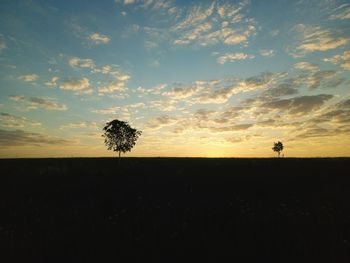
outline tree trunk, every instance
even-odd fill
[[[120,165],[121,152],[122,151],[119,151],[119,155],[118,162]]]
[[[278,159],[280,156],[280,152],[278,152]]]

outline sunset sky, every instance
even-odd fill
[[[0,7],[0,157],[40,157],[117,156],[106,149],[101,136],[104,123],[114,119],[124,120],[143,132],[136,145],[127,156],[271,157],[276,155],[271,149],[275,141],[283,141],[285,157],[324,156],[350,156],[350,1],[321,0],[237,1],[106,0],[101,1],[35,0],[1,0]]]

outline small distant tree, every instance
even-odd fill
[[[104,132],[103,136],[105,139],[105,144],[108,150],[112,150],[119,153],[119,163],[120,161],[121,154],[131,150],[136,143],[136,141],[142,132],[137,130],[133,128],[126,122],[115,119],[107,123],[105,127],[103,128]]]
[[[275,142],[273,147],[272,150],[278,153],[278,157],[280,157],[280,153],[283,149],[283,145],[282,142],[278,141],[277,143]]]

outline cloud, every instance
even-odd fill
[[[209,121],[209,120],[215,113],[215,111],[214,110],[210,110],[202,108],[200,109],[198,109],[194,114],[194,118],[199,122],[205,121],[205,122]]]
[[[25,100],[25,96],[13,95],[12,95],[8,97],[10,98],[10,99],[17,102],[20,101],[24,101]]]
[[[101,87],[98,89],[99,95],[108,94],[116,92],[116,91],[121,92],[125,91],[126,87],[126,86],[125,82],[112,82],[105,86]]]
[[[98,114],[105,115],[116,115],[117,118],[123,120],[129,120],[130,116],[130,113],[126,107],[122,108],[122,107],[115,106],[117,107],[110,107],[108,108],[91,110],[91,112]]]
[[[0,40],[0,51],[7,48],[6,43],[2,40]]]
[[[171,117],[167,115],[164,115],[162,116],[150,119],[147,123],[147,127],[152,129],[156,129],[160,128],[164,126],[167,126],[175,124],[177,122],[177,118]]]
[[[154,87],[150,88],[146,89],[148,88],[138,87],[136,90],[137,92],[143,94],[150,94],[157,95],[161,94],[161,91],[168,86],[166,85],[168,84],[163,84],[165,83],[161,84],[160,84]]]
[[[213,13],[215,4],[214,1],[209,7],[205,7],[200,5],[196,6],[193,6],[189,11],[185,19],[171,28],[172,31],[176,31],[185,29],[194,25],[202,22],[206,19]]]
[[[334,123],[342,125],[349,125],[350,123],[350,99],[346,99],[339,102],[334,105],[331,105],[327,110],[327,111],[311,119],[314,124],[329,123]]]
[[[65,80],[60,84],[60,88],[61,90],[74,91],[78,94],[84,93],[85,94],[91,94],[93,91],[90,86],[90,84],[89,79],[85,78],[83,78],[79,80]]]
[[[80,59],[76,57],[72,57],[74,58],[70,58],[68,63],[69,63],[70,66],[74,68],[74,67],[87,68],[93,69],[95,66],[94,61],[91,59]]]
[[[271,30],[270,33],[271,36],[273,37],[277,36],[280,32],[280,30],[276,29],[275,30]]]
[[[42,123],[30,120],[29,120],[25,117],[13,115],[8,113],[1,112],[0,115],[0,126],[6,128],[16,128],[33,127],[37,127],[42,125],[40,124]]]
[[[111,108],[100,109],[92,110],[91,112],[99,114],[115,114],[119,112],[120,110],[121,112],[121,108],[119,107],[109,107]]]
[[[320,70],[319,66],[318,66],[314,64],[312,64],[308,62],[298,62],[300,63],[296,63],[294,66],[296,69],[305,70],[313,72],[319,71]]]
[[[246,130],[252,127],[254,125],[250,123],[246,124],[240,124],[228,126],[220,127],[211,127],[210,130],[212,132],[228,132],[237,131]]]
[[[26,82],[33,82],[35,81],[40,77],[36,74],[29,74],[27,75],[23,75],[18,77],[18,79]]]
[[[195,86],[192,86],[188,87],[174,87],[171,91],[163,92],[162,95],[165,96],[171,97],[173,99],[182,99],[190,97],[200,90],[201,90],[199,87]]]
[[[253,77],[246,78],[246,79],[235,84],[231,84],[227,87],[221,87],[214,90],[206,93],[196,98],[195,97],[195,102],[200,103],[213,103],[218,104],[227,102],[232,95],[237,94],[243,92],[250,92],[259,90],[264,89],[273,84],[280,75],[267,72]]]
[[[99,73],[113,76],[116,79],[120,81],[126,81],[130,79],[130,75],[125,73],[120,69],[118,65],[107,65],[109,64],[105,65],[100,68],[95,68],[91,71],[94,73]]]
[[[48,87],[53,87],[57,85],[57,80],[58,82],[59,78],[58,76],[53,76],[55,77],[52,77],[50,81],[46,82],[45,81],[45,85],[50,86]]]
[[[175,110],[176,107],[173,105],[177,103],[176,102],[175,100],[155,100],[150,102],[150,107],[158,110],[161,111],[167,112]]]
[[[283,112],[288,113],[292,115],[298,115],[307,114],[313,111],[320,109],[324,104],[327,101],[334,97],[333,95],[325,94],[318,94],[320,95],[305,96],[301,96],[288,99],[283,99],[273,100],[262,104],[260,107]]]
[[[51,110],[64,111],[68,110],[68,107],[66,105],[57,103],[53,98],[32,97],[29,98],[22,96],[13,95],[9,97],[11,98],[10,99],[15,101],[18,102],[23,102],[28,110],[33,109],[37,109],[39,108],[47,110]]]
[[[217,58],[217,62],[220,64],[223,64],[227,62],[233,62],[239,60],[252,59],[256,57],[253,55],[249,55],[241,52],[239,53],[227,53]]]
[[[95,32],[95,33],[90,34],[89,37],[90,40],[97,44],[102,44],[100,43],[106,44],[112,39],[109,36],[98,33]]]
[[[61,125],[59,129],[62,130],[80,129],[97,129],[98,127],[97,123],[96,122],[92,122],[80,121],[82,122],[70,123],[66,123],[68,124]]]
[[[313,72],[309,75],[302,75],[298,77],[295,81],[295,84],[300,85],[304,85],[310,89],[314,89],[318,88],[322,86],[328,87],[329,86],[329,82],[328,81],[332,79],[336,74],[336,71],[330,70],[324,70],[322,71]]]
[[[265,57],[273,57],[275,55],[275,51],[271,49],[267,50],[269,49],[262,49],[264,50],[260,50],[260,54]]]
[[[291,30],[299,36],[299,40],[296,45],[295,50],[290,54],[296,57],[306,55],[304,54],[311,53],[317,51],[326,51],[340,47],[347,44],[350,39],[344,35],[341,30],[337,29],[328,29],[322,28],[318,26],[315,27],[311,26],[306,26],[303,24],[298,24]]]
[[[134,0],[124,0],[124,4],[127,5],[132,4],[136,1]]]
[[[322,59],[326,62],[330,62],[334,64],[337,64],[341,63],[340,67],[341,66],[344,69],[350,69],[350,51],[344,51],[343,54],[334,55],[333,57],[327,58]]]
[[[135,103],[128,106],[131,108],[137,109],[140,108],[145,108],[146,105],[142,102],[138,103]]]
[[[274,98],[279,97],[291,95],[294,95],[298,93],[298,91],[294,86],[292,83],[280,83],[277,87],[266,90],[263,94],[263,96],[272,97]]]
[[[329,18],[332,20],[341,20],[350,19],[350,4],[343,4],[338,7],[334,9],[333,13]]]
[[[211,92],[208,94],[206,94],[202,95],[195,99],[195,102],[205,104],[211,103],[218,104],[227,102],[227,101],[234,93],[234,87],[232,86],[233,87],[228,87],[220,88]]]
[[[206,46],[216,44],[220,42],[228,45],[247,44],[248,38],[256,32],[254,19],[242,19],[246,17],[242,14],[242,10],[247,6],[248,1],[242,1],[237,5],[229,3],[223,5],[213,2],[208,6],[203,4],[193,5],[191,9],[189,9],[185,18],[173,26],[170,31],[175,34],[175,38],[172,42],[173,45],[188,45],[192,43],[202,46]]]
[[[0,129],[0,144],[2,147],[17,146],[32,146],[55,145],[68,145],[72,143],[72,142],[65,139],[54,137],[44,134],[37,133],[20,130],[19,129],[15,130],[4,130]]]

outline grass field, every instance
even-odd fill
[[[125,258],[140,261],[182,262],[186,260],[206,262],[221,262],[228,257],[241,262],[350,262],[350,158],[281,159],[222,159],[168,158],[124,158],[119,166],[117,159],[107,158],[78,158],[74,159],[0,159],[1,170],[0,183],[0,242],[1,258],[9,257],[4,262],[81,262],[89,261],[124,262]]]

